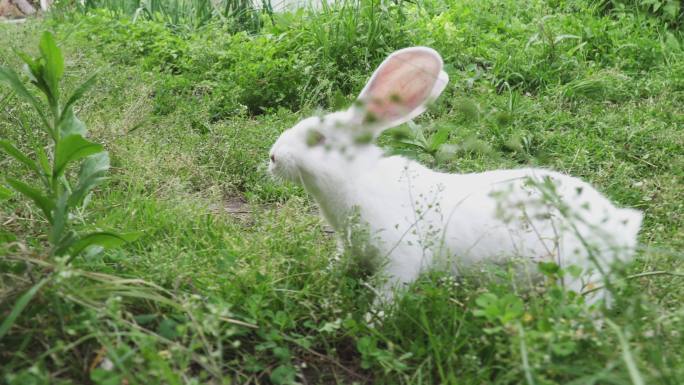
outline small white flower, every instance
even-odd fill
[[[110,371],[113,370],[114,366],[113,362],[108,358],[106,356],[102,361],[99,366],[100,368],[106,371]]]

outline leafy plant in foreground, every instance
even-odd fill
[[[413,158],[417,158],[421,155],[425,154],[430,156],[435,160],[439,162],[452,156],[457,149],[454,145],[447,143],[450,134],[455,128],[449,125],[442,126],[433,132],[428,134],[424,129],[410,121],[406,126],[402,126],[391,131],[391,139],[390,143],[391,149],[391,154],[397,154],[407,156]]]
[[[79,233],[70,228],[70,212],[82,205],[89,193],[105,179],[109,166],[109,157],[103,146],[86,139],[86,126],[74,115],[73,106],[95,82],[94,76],[82,83],[69,98],[61,98],[59,84],[64,72],[64,59],[50,32],[44,32],[39,44],[39,56],[34,59],[23,53],[17,53],[25,63],[30,81],[46,98],[48,109],[47,114],[38,99],[30,93],[16,73],[8,68],[0,67],[0,81],[7,83],[16,93],[34,108],[42,123],[40,127],[47,135],[51,143],[44,148],[39,146],[35,147],[35,160],[7,140],[0,140],[0,149],[20,163],[34,175],[37,185],[5,175],[5,181],[12,189],[32,201],[41,211],[49,223],[47,237],[49,245],[47,253],[48,257],[64,257],[67,264],[91,246],[114,247],[135,239],[137,234],[119,234],[108,232]],[[38,290],[51,278],[49,274],[20,297],[10,314],[0,326],[0,338],[8,331],[14,321]],[[10,197],[10,190],[0,186],[0,199]],[[80,169],[76,177],[72,178],[69,170],[80,162]]]

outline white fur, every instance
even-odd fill
[[[358,98],[366,103],[322,117],[307,118],[282,134],[271,150],[270,170],[274,175],[302,184],[317,202],[325,218],[341,236],[348,235],[350,215],[355,211],[372,236],[364,240],[387,259],[382,271],[389,280],[381,291],[385,299],[390,299],[394,289],[412,281],[426,268],[449,269],[456,274],[480,263],[496,263],[518,257],[528,262],[553,261],[562,266],[578,265],[585,273],[579,278],[564,278],[566,285],[579,292],[591,285],[600,284],[599,270],[608,271],[612,261],[632,258],[642,218],[640,211],[618,208],[588,184],[577,178],[548,170],[527,168],[467,174],[449,174],[432,171],[416,162],[399,156],[385,157],[382,150],[372,143],[358,144],[360,138],[377,135],[386,128],[403,123],[425,110],[425,104],[442,92],[449,78],[443,73],[441,57],[431,48],[416,47],[397,51],[382,63]],[[367,119],[370,110],[382,120]],[[414,95],[424,95],[417,106]],[[378,104],[369,106],[374,99]]]

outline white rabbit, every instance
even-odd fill
[[[273,175],[301,184],[318,204],[324,217],[349,246],[375,253],[386,259],[381,268],[387,280],[381,290],[381,298],[390,301],[394,290],[414,280],[425,269],[449,269],[456,274],[479,263],[496,263],[518,257],[528,262],[553,261],[561,266],[576,265],[582,269],[582,276],[566,278],[564,284],[579,292],[600,283],[601,276],[615,259],[627,260],[633,255],[642,219],[641,211],[618,208],[588,184],[577,178],[544,169],[527,168],[466,174],[447,174],[433,171],[412,160],[399,156],[387,156],[371,141],[384,130],[408,121],[424,111],[427,103],[441,94],[449,80],[437,51],[424,47],[413,47],[394,52],[380,65],[359,96],[357,103],[348,110],[305,119],[282,134],[271,149],[269,169]],[[352,216],[368,230],[368,237],[351,237]],[[603,298],[606,291],[598,291],[596,298]]]

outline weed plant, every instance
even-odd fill
[[[264,20],[261,15],[268,15],[272,9],[269,0],[262,0],[258,3],[250,0],[110,0],[87,0],[83,1],[70,1],[58,2],[52,10],[53,15],[60,18],[73,16],[74,12],[86,14],[93,11],[100,10],[108,13],[135,20],[154,20],[176,30],[197,30],[209,24],[219,24],[231,26],[237,31],[242,30],[256,32],[262,27]]]

